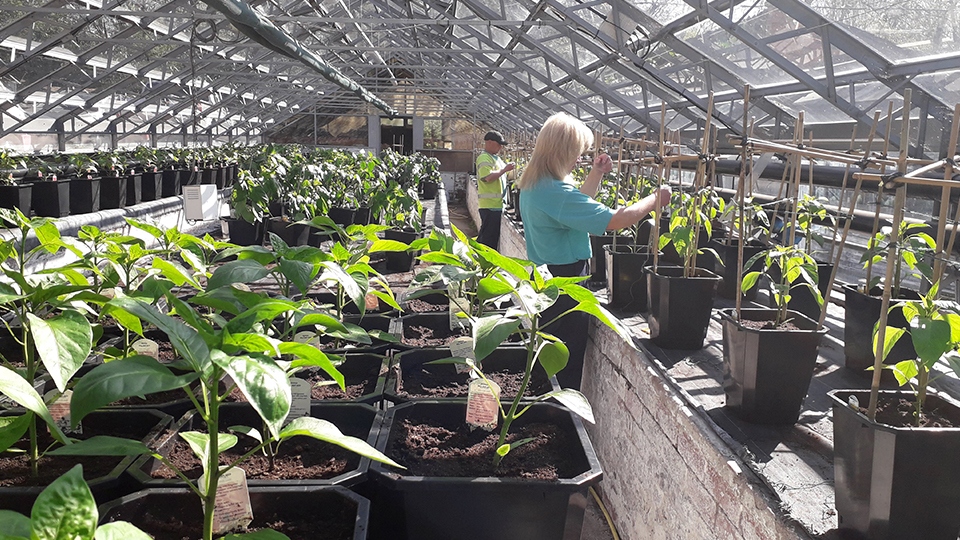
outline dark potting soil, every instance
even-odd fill
[[[573,477],[585,471],[569,450],[580,444],[575,435],[564,432],[558,426],[548,423],[533,423],[521,428],[513,428],[507,439],[508,443],[527,438],[535,439],[511,451],[495,470],[492,463],[500,432],[487,432],[481,429],[471,431],[465,424],[455,429],[434,425],[430,421],[411,417],[402,421],[394,430],[388,443],[386,454],[409,469],[403,474],[415,476],[454,477],[481,477],[488,476],[551,480]]]
[[[241,466],[246,472],[248,479],[272,480],[319,479],[329,479],[354,469],[359,464],[360,456],[332,444],[307,437],[296,437],[283,442],[272,466],[269,459],[260,452],[245,460]],[[197,479],[202,473],[202,466],[185,441],[176,435],[171,450],[167,455],[168,459],[190,479]],[[238,444],[220,456],[220,465],[228,465],[256,446],[255,442],[248,437],[241,435]],[[175,474],[164,466],[151,473],[154,478],[176,478]]]
[[[331,381],[318,371],[308,375],[297,375],[312,383],[311,397],[315,400],[342,399],[355,399],[368,394],[372,393],[376,390],[379,374],[372,374],[364,378],[354,378],[349,376],[345,376],[345,390],[341,390],[338,384]]]
[[[877,404],[876,421],[894,427],[915,427],[915,402],[900,398],[895,400],[881,397]],[[951,428],[960,427],[954,420],[942,414],[938,410],[926,408],[921,416],[919,428]]]
[[[25,453],[11,454],[5,453],[0,456],[0,486],[11,487],[45,486],[65,473],[78,463],[82,464],[84,476],[88,481],[109,474],[122,461],[124,457],[96,456],[87,457],[69,456],[43,456],[38,463],[38,477],[31,477],[30,464]],[[84,440],[97,435],[105,435],[139,440],[146,435],[146,427],[117,425],[113,428],[98,430],[84,426],[82,435],[67,435],[72,438]],[[38,430],[38,446],[41,450],[52,447],[56,440],[41,426]],[[25,450],[29,449],[29,440],[22,439],[13,446]]]
[[[447,345],[456,338],[470,335],[470,332],[466,330],[454,330],[444,329],[439,331],[425,326],[415,325],[404,325],[402,343],[408,345],[416,347],[441,347]]]
[[[292,540],[348,540],[353,539],[356,508],[345,505],[339,505],[334,509],[324,508],[322,512],[312,508],[305,509],[304,514],[285,520],[278,520],[273,516],[261,517],[255,513],[254,520],[244,532],[253,532],[263,529],[273,529],[286,535]],[[202,522],[198,520],[184,520],[171,511],[171,515],[163,515],[147,510],[137,523],[156,540],[195,540],[202,537]],[[201,504],[197,499],[196,504]]]
[[[449,307],[449,304],[437,304],[425,301],[418,298],[416,299],[410,300],[405,303],[405,311],[409,312],[420,313],[439,312],[448,311]]]
[[[775,325],[775,321],[765,321],[741,320],[740,323],[743,327],[756,330],[774,330],[789,331],[802,330],[789,320],[779,325]]]
[[[449,372],[437,373],[424,369],[415,369],[407,372],[403,377],[397,393],[400,397],[421,398],[433,398],[466,397],[471,379],[468,373],[458,373],[452,376]],[[523,379],[523,373],[501,370],[488,372],[484,371],[485,376],[500,386],[502,398],[512,398],[516,396]],[[526,389],[525,396],[531,397],[548,391],[532,382]]]

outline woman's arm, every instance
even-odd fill
[[[607,230],[617,230],[626,228],[635,224],[643,219],[651,212],[656,209],[666,206],[670,202],[671,192],[669,186],[662,186],[658,192],[650,195],[642,199],[638,202],[627,207],[622,207],[616,210],[607,227]]]

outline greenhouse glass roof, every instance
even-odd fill
[[[880,109],[880,135],[902,115],[902,93],[911,89],[917,155],[940,156],[955,105],[960,101],[960,15],[955,0],[886,1],[882,0],[623,0],[601,1],[547,0],[255,0],[211,0],[211,4],[177,0],[6,0],[0,7],[0,144],[28,140],[36,150],[101,144],[122,145],[223,140],[264,135],[306,114],[324,116],[386,114],[461,119],[506,130],[535,130],[553,111],[567,111],[594,126],[638,136],[666,125],[691,142],[698,140],[712,91],[714,123],[728,133],[741,133],[744,86],[749,85],[754,134],[775,139],[790,139],[800,111],[817,138],[847,149],[854,128],[864,138]]]

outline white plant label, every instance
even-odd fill
[[[311,345],[318,348],[320,347],[319,335],[315,332],[307,331],[302,331],[296,333],[294,337],[294,342],[305,343]]]
[[[213,518],[213,532],[218,535],[245,528],[253,521],[253,514],[247,484],[245,471],[239,467],[235,467],[220,476],[217,488],[216,499]],[[199,482],[202,487],[205,479],[201,476]]]
[[[310,415],[311,401],[312,382],[296,377],[290,377],[291,391],[291,405],[289,413],[285,421],[286,424],[297,418]]]
[[[82,434],[82,425],[78,424],[76,428],[71,428],[71,421],[70,408],[73,392],[72,390],[67,390],[47,406],[51,415],[59,428],[65,433],[77,435]],[[54,389],[53,393],[57,393]]]
[[[497,427],[499,416],[499,404],[500,388],[495,382],[482,379],[475,379],[469,384],[466,412],[466,422],[473,428],[478,427],[487,431],[491,431]]]
[[[379,308],[379,298],[369,291],[365,296],[364,301],[365,299],[365,308],[368,310],[375,310]]]
[[[472,337],[459,337],[450,342],[449,346],[452,357],[461,357],[468,358],[474,361],[476,360],[474,350]],[[457,363],[455,366],[457,373],[473,373],[473,371],[468,365]]]
[[[159,361],[159,347],[158,342],[145,338],[135,341],[132,345],[132,347],[137,354],[151,357]]]

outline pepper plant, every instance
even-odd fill
[[[672,209],[668,230],[660,234],[658,249],[664,248],[671,243],[683,261],[684,269],[683,277],[693,277],[696,273],[696,256],[706,251],[712,253],[719,261],[719,256],[710,248],[698,248],[699,230],[704,230],[708,238],[712,236],[713,221],[724,212],[725,201],[716,194],[712,188],[706,187],[689,194],[680,190],[673,193],[671,205]]]
[[[922,281],[932,282],[932,267],[922,260],[926,254],[932,254],[937,250],[936,242],[926,231],[926,225],[921,223],[909,223],[901,220],[899,234],[899,242],[893,275],[892,292],[892,298],[899,298],[903,280],[908,273]],[[888,256],[891,243],[891,237],[892,227],[884,227],[869,240],[866,250],[859,260],[867,270],[868,279],[865,294],[881,283],[881,276],[872,276],[872,266],[881,262]]]
[[[762,270],[747,272],[742,278],[741,291],[745,294],[755,286],[761,275],[765,275],[771,280],[776,308],[775,326],[779,326],[788,320],[788,305],[791,297],[790,292],[795,287],[808,287],[819,305],[823,305],[823,297],[817,285],[819,277],[816,261],[803,250],[795,246],[783,246],[775,245],[764,251],[757,254],[744,264],[744,268],[753,268],[757,262],[762,261]]]

